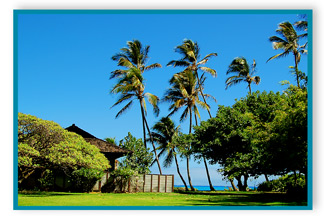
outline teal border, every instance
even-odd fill
[[[13,31],[13,52],[14,67],[13,82],[13,94],[14,100],[13,109],[13,136],[14,143],[13,148],[13,168],[14,172],[13,177],[13,209],[16,210],[312,210],[313,208],[313,51],[313,10],[267,10],[262,9],[258,10],[13,10],[13,20],[14,26]],[[308,206],[202,206],[199,207],[195,206],[113,206],[18,206],[18,129],[18,23],[19,14],[104,14],[306,14],[308,18],[308,51],[309,49],[308,58],[308,135]]]

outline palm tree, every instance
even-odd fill
[[[259,84],[261,80],[259,76],[252,76],[255,74],[256,70],[255,71],[256,63],[254,59],[252,66],[251,64],[252,70],[248,64],[247,60],[243,57],[236,57],[229,66],[229,68],[226,74],[236,74],[226,79],[225,83],[226,85],[226,89],[229,87],[239,83],[244,82],[243,81],[248,83],[249,92],[251,95],[251,84],[254,83],[258,85]]]
[[[200,49],[197,42],[193,42],[192,40],[186,39],[185,39],[181,45],[176,47],[175,51],[182,55],[182,58],[179,60],[174,60],[170,61],[167,65],[168,66],[173,65],[171,66],[178,67],[176,66],[185,67],[189,70],[192,70],[196,76],[198,83],[200,95],[202,96],[204,103],[208,105],[209,106],[206,101],[206,96],[203,92],[203,83],[205,79],[204,76],[205,72],[210,73],[213,77],[217,77],[217,73],[214,69],[207,67],[202,66],[207,63],[210,58],[214,56],[217,56],[217,53],[211,53],[205,56],[204,58],[200,59]],[[207,175],[210,185],[210,187],[211,191],[215,190],[212,185],[210,179],[209,173],[207,165],[205,158],[204,157],[204,161]],[[198,69],[199,70],[203,71],[203,72],[199,79]],[[210,118],[212,118],[212,116],[210,112],[210,109],[207,109]],[[216,100],[213,96],[212,99]]]
[[[112,72],[110,79],[115,78],[118,80],[116,85],[113,88],[111,92],[115,94],[120,94],[120,96],[116,103],[112,107],[120,104],[124,102],[129,102],[117,113],[116,118],[117,118],[126,111],[130,108],[134,100],[138,100],[140,105],[141,111],[143,131],[144,143],[146,149],[146,129],[148,130],[151,140],[152,138],[147,122],[146,117],[147,112],[145,98],[153,105],[153,111],[157,116],[159,112],[159,109],[157,105],[159,100],[157,96],[147,92],[144,92],[145,88],[143,75],[144,71],[159,67],[161,67],[161,65],[157,63],[147,66],[145,65],[148,59],[149,46],[143,47],[139,40],[135,40],[127,42],[127,47],[121,49],[121,52],[113,56],[111,60],[118,61],[117,65],[126,68],[124,69],[118,69]],[[154,142],[152,142],[153,149],[156,157],[160,173],[162,173],[159,161],[157,155],[155,147]]]
[[[189,135],[192,131],[192,117],[194,112],[195,117],[200,116],[197,105],[201,107],[208,110],[209,106],[206,103],[199,100],[199,87],[197,79],[195,73],[188,69],[183,71],[174,75],[170,81],[171,86],[166,92],[163,100],[172,103],[169,108],[170,114],[167,116],[171,116],[182,108],[185,108],[180,118],[180,122],[182,122],[189,116],[190,121],[189,126]],[[188,179],[191,190],[194,190],[191,181],[189,166],[189,155],[186,156],[187,162],[187,169]]]
[[[164,167],[169,167],[172,163],[173,159],[175,160],[177,171],[187,191],[188,189],[187,185],[186,183],[180,172],[179,166],[177,158],[176,146],[173,142],[174,138],[178,136],[180,128],[180,126],[176,127],[174,123],[171,119],[167,117],[166,117],[161,118],[153,127],[152,136],[154,141],[160,145],[156,148],[160,151],[158,155],[159,158],[166,153],[168,153],[167,154],[163,163]],[[157,161],[155,159],[153,163]]]
[[[292,53],[294,57],[295,68],[295,72],[296,76],[297,86],[300,87],[300,77],[298,67],[299,61],[300,63],[301,54],[307,53],[306,47],[307,43],[301,46],[299,44],[299,40],[300,38],[305,36],[305,34],[299,35],[298,35],[293,26],[290,22],[284,22],[279,24],[279,28],[276,30],[277,34],[281,36],[282,37],[274,36],[273,36],[268,39],[272,42],[274,50],[281,49],[283,50],[283,52],[274,56],[273,56],[267,60],[267,62],[273,59],[287,56],[290,53]]]
[[[186,67],[186,69],[192,70],[195,74],[198,82],[200,95],[202,96],[204,103],[208,104],[207,103],[205,97],[203,93],[202,82],[201,78],[199,78],[198,70],[199,70],[203,71],[202,78],[205,72],[210,73],[213,77],[217,77],[217,73],[214,69],[207,67],[202,66],[207,63],[210,58],[214,56],[217,56],[217,53],[211,53],[205,56],[204,58],[200,59],[200,49],[197,42],[193,42],[192,40],[186,39],[185,39],[182,44],[176,47],[175,51],[183,56],[180,60],[173,60],[168,63],[167,66],[172,66],[176,67],[178,66],[182,67]],[[209,114],[210,118],[212,117],[209,109],[207,109],[207,110]]]

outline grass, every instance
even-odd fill
[[[18,205],[21,206],[303,206],[307,205],[307,202],[293,200],[284,193],[271,193],[249,192],[229,192],[225,191],[219,192],[200,192],[178,193],[76,193],[54,192],[20,192],[18,195]]]

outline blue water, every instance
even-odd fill
[[[210,187],[208,186],[192,186],[195,188],[199,191],[210,191]],[[220,191],[229,190],[229,187],[231,186],[212,186],[216,189],[214,190]],[[174,185],[175,188],[180,187],[184,187],[184,185]],[[253,186],[249,186],[249,188],[254,189],[256,188]]]

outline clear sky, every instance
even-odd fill
[[[174,52],[174,48],[182,43],[183,39],[190,39],[199,43],[202,58],[212,52],[219,53],[217,57],[210,60],[206,66],[216,69],[218,75],[216,79],[208,75],[205,84],[205,92],[216,97],[217,103],[210,101],[212,115],[216,115],[218,105],[233,105],[235,98],[242,98],[248,93],[247,84],[240,84],[225,90],[226,72],[230,63],[235,57],[244,56],[251,64],[255,58],[257,65],[257,75],[261,77],[261,84],[252,86],[252,91],[281,91],[285,88],[278,83],[284,79],[296,83],[288,67],[294,65],[293,55],[266,63],[267,59],[280,52],[272,49],[269,37],[274,35],[279,23],[285,21],[294,22],[301,19],[295,14],[184,14],[74,14],[27,14],[19,15],[18,26],[18,111],[36,116],[46,120],[52,120],[58,123],[63,127],[68,127],[73,123],[99,138],[114,137],[119,140],[126,136],[129,131],[138,138],[142,138],[142,129],[139,103],[134,103],[133,108],[116,120],[115,116],[122,106],[111,108],[118,96],[109,93],[116,80],[109,80],[110,72],[118,68],[115,61],[110,60],[112,56],[125,46],[127,41],[138,39],[145,45],[150,45],[149,64],[159,63],[164,67],[149,71],[144,74],[146,81],[146,91],[155,94],[161,98],[168,87],[168,80],[181,69],[165,66],[170,60],[179,59],[180,55]],[[194,185],[204,185],[208,184],[203,164],[198,164],[192,160],[191,165],[192,181]],[[162,117],[168,114],[168,104],[160,104],[161,113],[157,119],[153,114],[151,108],[148,104],[148,122],[150,127]],[[228,185],[216,171],[219,166],[209,164],[213,185]],[[170,169],[162,169],[165,174],[175,173],[175,184],[182,184],[173,165]],[[307,72],[307,56],[303,56],[299,67],[302,71]],[[188,133],[189,119],[180,124],[183,132]],[[207,111],[201,110],[201,120],[208,120]],[[264,179],[249,181],[248,185],[253,186]],[[182,175],[186,176],[184,160],[181,164]],[[172,119],[179,125],[179,115],[174,115]],[[153,166],[152,173],[158,173],[157,166]]]

